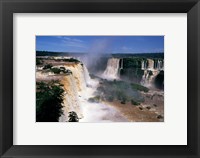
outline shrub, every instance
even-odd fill
[[[153,73],[150,69],[149,71],[149,76],[152,76],[153,74]]]
[[[126,100],[124,98],[121,102],[121,104],[126,104]]]
[[[65,71],[67,69],[64,67],[60,67],[61,72],[62,71]]]
[[[68,62],[72,62],[79,63],[80,61],[76,59],[72,58],[68,59],[63,59],[63,61]]]
[[[71,75],[72,73],[72,71],[68,69],[63,71],[62,72],[68,75]]]
[[[94,96],[96,97],[92,97],[87,100],[90,102],[95,103],[99,103],[100,99],[100,96]]]
[[[106,101],[113,102],[114,98],[113,96],[109,96],[105,99],[108,100]]]
[[[68,114],[69,119],[68,122],[79,122],[79,119],[77,113],[73,111],[69,112],[69,116]]]
[[[134,99],[131,99],[131,104],[133,105],[137,105],[135,106],[140,105],[140,103],[135,101]]]
[[[43,60],[39,58],[36,58],[36,65],[42,65],[43,64]]]
[[[57,81],[52,81],[48,83],[41,82],[37,82],[36,100],[36,121],[39,122],[57,122],[59,121],[59,117],[63,114],[62,108],[64,93],[64,91],[61,84]]]
[[[148,92],[150,90],[148,88],[138,84],[132,83],[131,82],[131,86],[133,90],[137,90],[145,92]]]
[[[51,71],[56,74],[60,74],[61,70],[58,68],[51,68]]]
[[[51,64],[46,64],[43,68],[44,70],[49,69],[50,69],[54,66]]]

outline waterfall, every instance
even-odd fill
[[[120,68],[117,70],[119,71],[118,74],[120,77],[121,71],[123,68],[123,58],[119,60],[121,61],[119,62],[120,64]]]
[[[148,87],[153,86],[154,80],[161,70],[164,70],[164,60],[155,60],[155,61],[152,59],[145,59],[147,60],[143,60],[141,64],[141,69],[145,71],[144,72],[141,82],[141,84]]]
[[[89,86],[91,82],[91,78],[90,78],[88,70],[84,64],[83,66],[84,72],[84,76],[86,84],[86,86]]]
[[[155,61],[154,65],[154,69],[159,70],[164,70],[164,60],[158,60],[156,61]]]
[[[142,70],[164,70],[164,60],[160,60],[159,58],[159,60],[155,60],[155,61],[152,59],[148,59],[146,60],[142,60],[141,67]]]
[[[153,86],[153,83],[155,78],[159,73],[161,71],[154,71],[148,70],[144,70],[144,74],[141,81],[141,84],[145,86],[149,87]]]
[[[147,59],[148,63],[148,68],[149,70],[153,70],[154,68],[154,60],[150,59]]]
[[[62,65],[64,67],[72,72],[72,74],[64,76],[61,82],[64,86],[65,93],[64,100],[63,111],[64,115],[62,115],[59,119],[60,122],[64,122],[68,120],[68,113],[71,111],[75,111],[79,117],[80,118],[82,118],[83,117],[81,104],[80,102],[80,98],[85,90],[86,90],[87,84],[89,84],[90,77],[86,67],[83,65],[79,63],[78,64],[74,63],[70,63],[72,64]]]
[[[103,74],[104,77],[108,79],[117,79],[119,76],[119,63],[120,59],[114,58],[110,58],[109,60],[108,58],[107,66]]]
[[[59,119],[60,122],[64,122],[68,121],[68,114],[70,111],[74,111],[79,115],[77,116],[82,117],[82,113],[78,96],[78,88],[76,84],[76,81],[75,81],[73,76],[71,75],[67,75],[69,76],[65,76],[61,83],[64,85],[65,94],[64,97],[64,101],[63,108],[62,108],[64,116],[63,114]]]
[[[164,70],[164,60],[158,60],[158,69],[160,70]]]
[[[148,60],[142,60],[142,62],[141,69],[144,70],[148,69]]]
[[[79,117],[79,118],[83,119],[85,110],[85,106],[88,104],[87,100],[91,97],[92,97],[94,92],[97,87],[98,82],[95,80],[93,80],[90,78],[88,70],[84,64],[80,63],[69,63],[65,65],[59,65],[58,67],[63,66],[61,67],[65,67],[65,69],[70,70],[72,73],[73,74],[65,75],[61,81],[61,82],[64,86],[65,93],[64,98],[63,110],[63,114],[59,119],[60,122],[64,122],[68,121],[68,113],[71,111],[75,111]]]
[[[146,61],[143,60],[142,62],[141,69],[144,70],[145,69],[144,62]]]

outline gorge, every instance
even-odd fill
[[[155,58],[132,56],[112,56],[100,59],[105,60],[91,67],[87,66],[88,64],[84,61],[82,56],[50,56],[46,57],[42,56],[37,56],[37,59],[42,61],[42,63],[38,64],[36,68],[36,82],[47,82],[50,80],[58,80],[63,86],[64,92],[63,101],[62,114],[59,118],[59,122],[68,122],[70,112],[76,112],[79,122],[126,122],[130,121],[135,122],[142,122],[151,121],[156,122],[164,120],[164,58]],[[50,63],[51,68],[47,68],[44,67]]]

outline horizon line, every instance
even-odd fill
[[[38,52],[43,52],[56,53],[76,53],[89,54],[89,52],[66,52],[52,51],[38,50],[35,51]],[[134,53],[128,52],[130,53],[126,52],[128,53],[121,53],[122,54],[142,54],[155,53],[155,54],[158,53],[163,53],[164,55],[164,51],[160,52],[140,52]],[[120,54],[120,51],[119,53],[101,53],[104,54]]]

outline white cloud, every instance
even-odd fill
[[[67,45],[65,46],[73,47],[86,48],[86,46],[84,42],[83,40],[82,42],[82,40],[70,37],[60,36],[56,36],[61,39],[62,44]]]
[[[121,46],[121,51],[124,53],[134,52],[134,49],[131,47],[123,46],[122,48]]]

